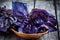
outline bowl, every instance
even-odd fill
[[[40,38],[49,32],[48,31],[48,30],[42,33],[41,33],[29,34],[19,32],[15,31],[17,30],[11,29],[15,34],[21,38],[28,39],[36,39]]]

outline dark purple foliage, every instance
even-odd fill
[[[19,32],[32,34],[35,33],[42,33],[48,30],[49,30],[49,32],[57,30],[55,26],[56,26],[56,22],[55,15],[54,17],[51,13],[50,15],[46,10],[42,9],[31,9],[33,10],[29,13],[28,14],[27,8],[25,3],[16,2],[14,3],[13,1],[12,7],[13,5],[13,10],[10,9],[6,10],[6,7],[0,8],[0,31],[6,32],[8,28],[10,28],[11,26],[11,29],[13,25],[15,27],[13,28]],[[2,25],[3,23],[3,27]]]
[[[48,30],[51,32],[51,31],[55,31],[56,30],[56,27],[55,26],[56,26],[56,20],[53,15],[49,14],[47,11],[41,9],[33,9],[30,14],[28,15],[27,19],[22,22],[24,23],[23,25],[25,25],[23,27],[21,25],[23,33],[30,33],[31,35],[32,33],[42,33]],[[27,19],[28,19],[28,20]],[[19,30],[20,31],[20,30]]]

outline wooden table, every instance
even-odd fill
[[[22,39],[17,36],[13,33],[14,34],[11,33],[7,34],[0,32],[0,40],[24,40],[26,39]],[[58,40],[58,37],[57,32],[52,32],[48,33],[42,37],[38,39],[37,40]],[[32,39],[33,40],[34,40],[36,39]],[[31,39],[30,39],[30,40],[31,40]]]

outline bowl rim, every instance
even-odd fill
[[[48,30],[42,33],[36,33],[30,34],[18,32],[16,30],[12,29],[10,29],[14,32],[16,32],[21,34],[32,35],[41,34],[45,34],[49,32]]]
[[[15,31],[14,29],[11,29],[18,37],[26,39],[36,39],[40,38],[46,34],[48,33],[48,29],[46,32],[35,34],[27,34]]]

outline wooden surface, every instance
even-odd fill
[[[58,40],[57,32],[51,32],[49,33],[48,33],[42,37],[36,40]],[[0,34],[0,40],[24,40],[26,39],[22,39],[17,36],[14,34],[9,35],[9,34],[6,35]],[[34,40],[34,39],[33,38],[33,40]]]

